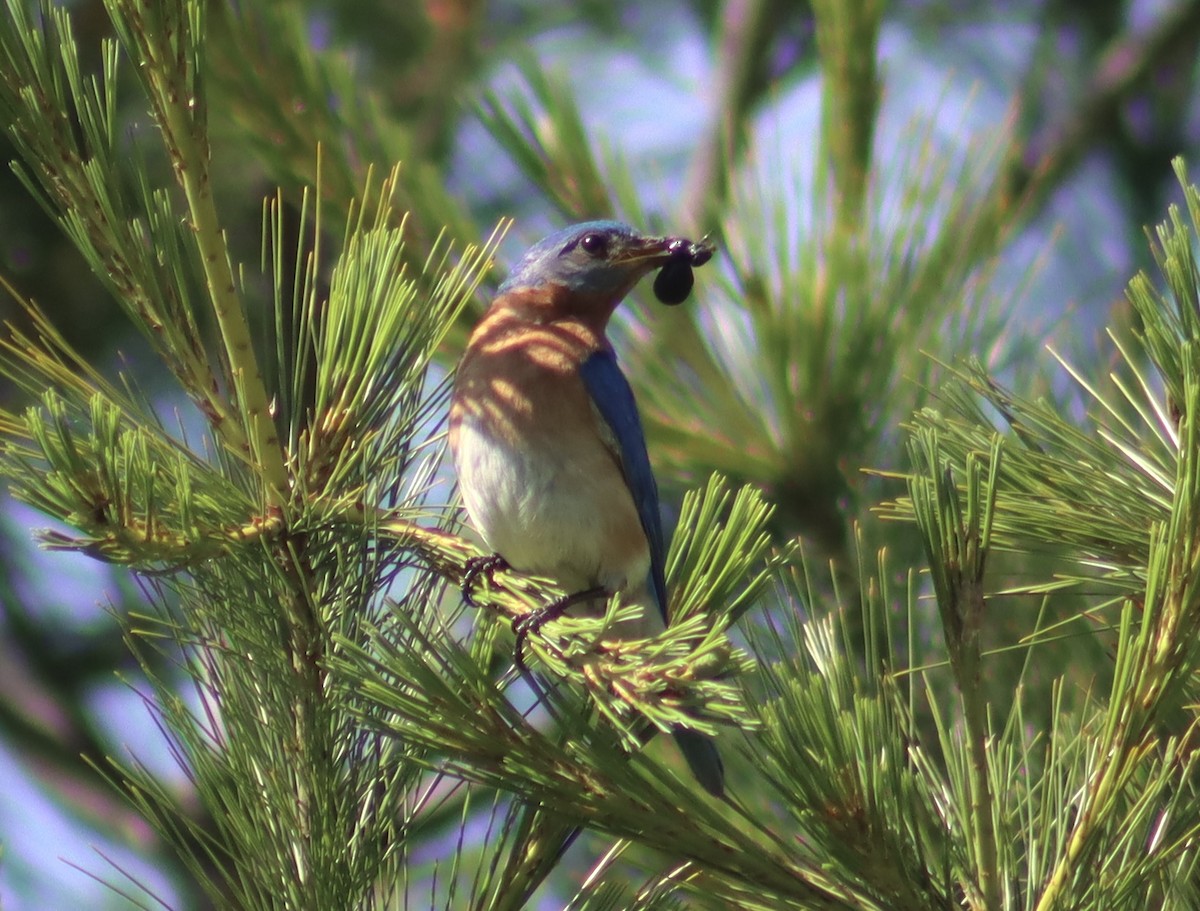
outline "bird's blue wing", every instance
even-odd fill
[[[653,593],[666,623],[665,543],[659,510],[659,498],[646,447],[643,429],[633,393],[611,350],[598,350],[581,365],[580,374],[585,387],[598,412],[610,429],[616,444],[625,479],[630,489],[649,546],[651,562],[650,582]]]
[[[580,373],[591,400],[610,430],[649,545],[651,559],[650,584],[666,624],[665,548],[656,482],[652,473],[639,414],[633,394],[611,350],[600,350],[591,355],[581,366]],[[724,771],[720,754],[712,738],[679,725],[673,732],[676,741],[695,777],[708,792],[719,797],[724,793]]]

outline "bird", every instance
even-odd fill
[[[619,593],[623,602],[642,605],[641,629],[621,629],[621,635],[652,635],[668,623],[664,536],[658,494],[635,398],[606,333],[611,316],[637,283],[650,272],[669,265],[668,303],[678,303],[690,288],[690,267],[709,260],[713,247],[678,237],[645,235],[618,221],[581,222],[550,234],[530,247],[508,276],[470,336],[453,381],[449,422],[449,439],[462,500],[472,525],[495,554],[486,564],[551,578],[568,596],[548,607],[556,616],[575,604],[603,605],[608,596]],[[672,733],[695,778],[709,794],[724,795],[724,767],[712,737],[680,726]],[[517,625],[519,667],[522,636],[548,616],[536,612]],[[687,270],[687,289],[680,288],[680,273]]]

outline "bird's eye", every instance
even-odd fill
[[[587,233],[580,239],[579,244],[587,253],[594,257],[602,257],[606,254],[608,247],[608,239],[605,235],[598,233]]]

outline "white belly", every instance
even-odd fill
[[[642,584],[649,567],[649,555],[632,501],[616,463],[602,446],[562,447],[535,453],[483,436],[468,418],[459,429],[455,459],[466,508],[473,524],[491,549],[500,554],[514,569],[550,577],[569,593],[600,585],[613,592]],[[613,535],[626,536],[637,535],[641,542],[626,540],[623,547],[614,547]]]

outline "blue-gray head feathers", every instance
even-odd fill
[[[625,224],[608,219],[575,224],[550,234],[529,248],[499,289],[501,294],[524,288],[533,288],[548,283],[556,283],[582,293],[601,293],[626,289],[632,273],[638,278],[652,267],[653,261],[647,258],[620,258],[619,254],[635,243],[648,240]]]

